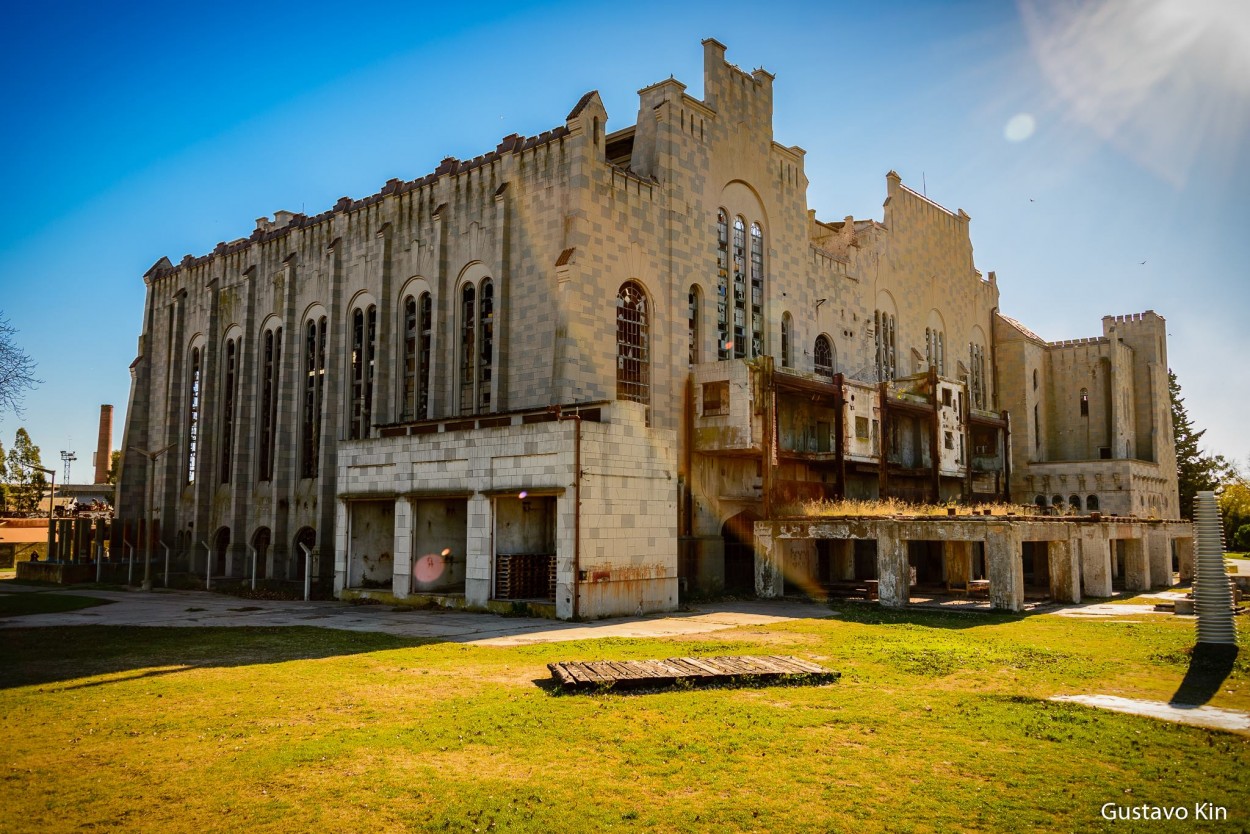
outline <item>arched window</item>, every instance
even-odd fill
[[[1080,496],[1075,494],[1069,496],[1068,502],[1070,507],[1079,512],[1082,508],[1082,504]]]
[[[751,224],[750,275],[751,356],[760,356],[764,354],[763,337],[763,308],[764,286],[763,251],[763,232],[759,223]]]
[[[730,335],[729,320],[729,260],[728,223],[726,214],[723,210],[718,212],[717,229],[717,299],[718,359],[723,360],[731,358],[733,346]]]
[[[401,419],[408,420],[427,418],[432,320],[432,306],[430,292],[422,292],[418,297],[408,296],[404,304],[404,336],[403,385],[401,404]]]
[[[649,344],[647,299],[642,287],[634,281],[628,281],[622,285],[618,293],[616,304],[617,342],[617,399],[649,404]]]
[[[782,367],[787,368],[793,367],[793,321],[790,313],[786,312],[782,315],[781,334],[781,361]]]
[[[926,362],[929,367],[934,368],[939,376],[945,376],[944,334],[940,329],[926,328]]]
[[[367,438],[372,424],[372,401],[376,347],[376,307],[371,305],[366,308],[357,308],[352,315],[352,348],[351,359],[352,397],[349,428],[349,439]]]
[[[697,286],[692,286],[689,291],[688,298],[688,362],[692,366],[700,362],[700,335],[699,328],[700,306],[700,294]]]
[[[1099,500],[1097,495],[1090,494],[1086,499],[1086,510],[1091,512],[1099,510]]]
[[[1065,503],[1062,496],[1057,494],[1052,497],[1052,506],[1058,509],[1062,509]]]
[[[969,343],[969,375],[970,393],[973,407],[980,409],[985,409],[987,400],[986,393],[986,379],[984,349],[979,343]]]
[[[746,258],[746,228],[744,219],[739,216],[734,219],[732,252],[733,260],[733,322],[732,337],[734,358],[744,358],[748,356],[747,324],[748,312]]]
[[[1037,369],[1033,369],[1032,374],[1032,386],[1034,390],[1037,390],[1039,385],[1039,374]]]
[[[479,329],[478,386],[478,413],[488,412],[491,407],[491,391],[493,375],[493,346],[494,300],[493,283],[490,278],[485,278],[480,285]]]
[[[821,334],[816,338],[814,348],[814,366],[816,374],[832,379],[834,372],[833,352],[831,343],[827,336]]]
[[[896,331],[896,319],[894,315],[881,310],[876,310],[874,314],[874,336],[876,352],[876,368],[878,381],[893,380],[897,374]]]
[[[461,300],[460,391],[460,414],[472,414],[474,402],[474,392],[476,345],[476,288],[470,283],[462,287]]]
[[[186,461],[187,483],[195,482],[198,454],[199,422],[201,403],[202,371],[202,352],[198,346],[191,349],[190,372],[188,382],[187,435]]]
[[[301,427],[301,477],[306,478],[317,478],[319,471],[319,459],[326,361],[327,318],[323,316],[318,319],[311,319],[306,322],[304,330],[304,369],[305,379]]]
[[[222,381],[222,419],[220,441],[220,483],[230,483],[232,472],[233,444],[235,437],[236,395],[239,355],[239,339],[233,338],[226,341],[225,345]]]
[[[1082,388],[1080,392],[1080,415],[1084,417],[1089,417],[1089,402],[1088,389]]]
[[[1034,503],[1040,508],[1045,508],[1047,505],[1047,501],[1044,495],[1036,495],[1034,501]]]
[[[278,388],[279,382],[282,327],[265,329],[262,342],[262,358],[260,412],[259,452],[258,456],[259,466],[258,481],[272,481],[274,467]]]
[[[476,284],[469,282],[463,285],[460,295],[460,414],[484,413],[491,410],[494,355],[494,328],[495,298],[492,278],[486,277]]]

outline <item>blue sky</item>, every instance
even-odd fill
[[[99,403],[116,405],[115,444],[119,446],[145,295],[141,275],[162,255],[205,254],[218,242],[250,234],[256,218],[281,209],[317,213],[342,196],[365,197],[392,179],[428,174],[444,156],[470,157],[491,149],[507,133],[533,134],[557,126],[585,90],[599,89],[614,130],[635,122],[638,89],[672,75],[702,94],[702,37],[726,43],[729,61],[775,73],[775,138],[806,149],[810,204],[822,219],[881,218],[887,170],[946,206],[969,212],[977,265],[998,274],[1002,308],[1048,340],[1099,335],[1102,316],[1153,309],[1168,318],[1170,360],[1208,449],[1245,461],[1250,452],[1246,429],[1250,387],[1250,216],[1250,5],[1229,0],[907,3],[581,4],[329,4],[310,1],[290,4],[63,3],[12,8],[0,38],[0,71],[6,80],[5,130],[0,131],[0,303],[46,382],[27,397],[27,416],[0,415],[0,438],[7,449],[18,425],[26,425],[48,464],[65,448],[78,453],[72,480],[89,480]]]

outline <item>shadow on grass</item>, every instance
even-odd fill
[[[75,681],[71,688],[80,688],[115,681],[88,681],[83,679],[104,675],[130,674],[121,680],[173,674],[196,669],[234,667],[343,656],[424,645],[440,641],[427,639],[398,637],[381,633],[345,631],[312,627],[230,628],[162,628],[106,626],[73,626],[52,628],[6,629],[0,649],[0,689]]]
[[[1171,704],[1181,706],[1200,706],[1211,700],[1218,692],[1235,667],[1240,649],[1235,645],[1218,645],[1203,643],[1197,643],[1194,648],[1187,671],[1179,687],[1170,700]]]
[[[8,594],[0,596],[0,618],[49,613],[59,613],[110,604],[110,600],[85,596],[61,594],[46,592],[32,592],[34,593]]]
[[[920,607],[888,608],[874,602],[852,600],[835,603],[830,607],[841,620],[869,625],[890,625],[905,624],[947,629],[968,629],[982,626],[1016,622],[1026,619],[1031,614],[1000,611],[968,610],[941,610]]]

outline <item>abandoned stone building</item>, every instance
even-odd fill
[[[760,591],[763,548],[755,533],[808,498],[893,496],[926,502],[1006,498],[1106,512],[1177,515],[1162,319],[1152,313],[1105,320],[1102,338],[1049,345],[998,312],[998,282],[975,267],[966,212],[946,209],[887,174],[883,219],[822,222],[808,208],[803,149],[773,141],[771,74],[729,65],[723,44],[706,40],[702,99],[671,78],[640,90],[636,123],[607,133],[608,114],[594,91],[580,98],[562,125],[534,137],[506,136],[494,150],[470,160],[445,159],[433,172],[310,216],[282,211],[205,256],[159,261],[146,273],[147,298],[123,446],[159,450],[153,485],[160,541],[186,569],[216,577],[304,578],[307,570],[342,596],[377,592],[481,608],[520,600],[563,619],[673,609],[680,589]],[[121,470],[119,536],[134,536],[143,513],[148,460],[129,450]]]

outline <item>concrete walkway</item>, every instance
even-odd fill
[[[0,618],[0,629],[79,625],[186,627],[236,627],[307,626],[371,632],[489,646],[509,646],[613,637],[658,638],[693,635],[740,627],[834,616],[828,608],[815,604],[787,601],[717,603],[662,615],[607,619],[582,623],[438,610],[399,610],[386,606],[361,606],[338,601],[251,600],[201,591],[154,591],[149,594],[136,591],[84,590],[26,586],[0,582],[0,593],[53,593],[89,596],[109,600],[113,604],[66,612]]]
[[[1250,713],[1207,706],[1193,706],[1104,695],[1062,695],[1051,697],[1052,701],[1078,703],[1092,707],[1208,728],[1244,732],[1250,732]]]

